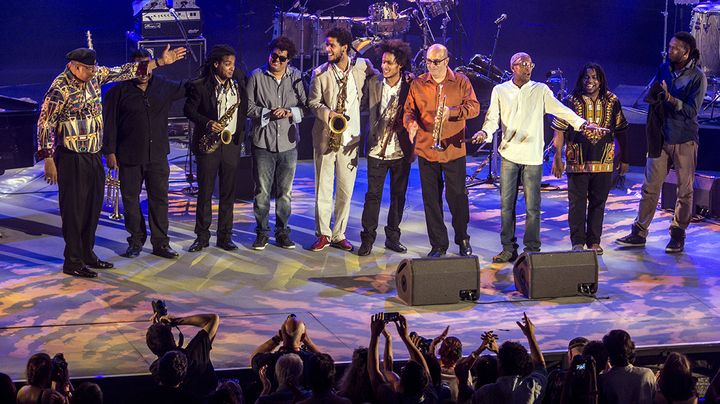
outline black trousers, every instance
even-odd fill
[[[469,205],[467,191],[465,184],[466,168],[466,158],[465,156],[446,163],[431,162],[419,156],[418,161],[426,222],[431,248],[447,250],[449,243],[447,229],[444,223],[442,198],[443,190],[446,184],[445,196],[452,218],[452,224],[455,234],[455,243],[459,244],[464,240],[469,240],[467,229],[469,218]]]
[[[232,145],[221,145],[216,151],[210,154],[196,156],[197,164],[197,175],[198,189],[195,232],[199,240],[208,241],[210,237],[209,229],[212,221],[212,195],[214,190],[216,177],[219,178],[219,203],[217,233],[216,237],[218,242],[231,240],[233,221],[233,210],[235,195],[236,168],[238,163],[240,147]]]
[[[382,200],[384,184],[389,171],[390,174],[390,203],[385,231],[386,239],[390,241],[399,242],[401,232],[399,227],[404,211],[410,168],[410,162],[405,158],[393,160],[382,160],[368,156],[367,161],[368,187],[365,197],[365,203],[362,215],[362,224],[361,241],[372,243],[376,240],[380,208]]]
[[[602,173],[568,173],[568,198],[569,202],[568,217],[572,245],[585,245],[600,244],[606,202],[612,185],[612,172],[604,172]]]
[[[151,243],[154,249],[169,245],[168,229],[169,225],[168,218],[168,195],[169,165],[167,160],[137,165],[128,165],[120,164],[119,175],[122,198],[125,228],[130,235],[127,239],[129,245],[143,246],[147,237],[146,226],[140,203],[140,194],[144,181],[147,194],[148,206],[148,219],[151,236]]]
[[[59,204],[62,223],[62,232],[65,243],[64,256],[64,268],[78,268],[88,264],[95,264],[99,258],[94,254],[95,235],[103,202],[105,177],[100,153],[78,153],[72,152],[59,146],[54,157],[58,174]]]

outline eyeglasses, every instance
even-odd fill
[[[449,58],[447,57],[440,59],[431,59],[427,58],[426,61],[428,65],[432,65],[437,66],[441,64],[443,62]]]
[[[81,67],[91,72],[96,72],[98,69],[98,65],[87,65],[82,63],[76,62],[75,65],[79,67]]]
[[[512,65],[513,66],[520,66],[524,68],[530,67],[531,69],[535,67],[535,64],[531,62],[520,62]]]
[[[275,53],[272,53],[271,56],[272,61],[278,61],[282,63],[285,63],[287,60],[288,62],[288,57],[282,56]]]

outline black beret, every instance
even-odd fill
[[[66,54],[66,58],[70,61],[76,61],[88,65],[96,65],[96,53],[94,50],[86,48],[78,48],[71,51]]]

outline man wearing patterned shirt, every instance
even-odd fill
[[[610,131],[580,132],[572,130],[567,122],[555,117],[551,125],[555,131],[554,143],[556,150],[552,171],[557,178],[561,177],[563,169],[562,156],[562,145],[566,142],[566,169],[568,176],[568,219],[573,250],[583,250],[586,245],[600,256],[603,252],[600,242],[605,206],[612,183],[612,177],[614,169],[615,143],[616,137],[620,146],[620,159],[619,172],[622,176],[629,170],[625,131],[629,128],[617,96],[609,91],[602,66],[594,63],[587,63],[580,71],[574,90],[564,103],[579,116]]]
[[[114,264],[100,260],[93,251],[96,230],[103,199],[104,173],[100,155],[103,132],[102,124],[101,85],[145,75],[155,67],[173,63],[184,57],[186,50],[182,48],[169,49],[168,44],[160,58],[147,62],[129,63],[115,69],[96,65],[96,54],[93,49],[77,48],[66,55],[68,61],[65,71],[55,78],[44,98],[38,123],[38,159],[44,159],[44,177],[48,184],[58,184],[63,237],[65,241],[63,272],[69,275],[92,278],[98,274],[89,268],[110,269]]]

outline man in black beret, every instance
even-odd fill
[[[185,48],[170,49],[168,44],[160,57],[150,61],[130,63],[112,68],[97,66],[95,50],[80,47],[65,55],[68,61],[65,70],[55,78],[45,96],[41,108],[38,124],[38,159],[44,159],[44,177],[48,184],[58,184],[60,213],[62,221],[62,231],[65,242],[63,272],[69,275],[90,278],[96,277],[97,273],[91,269],[109,269],[114,265],[99,259],[93,251],[96,230],[102,205],[105,178],[100,152],[102,145],[103,127],[100,85],[115,81],[127,80],[137,76],[144,76],[157,67],[172,63],[183,58],[186,52]]]

